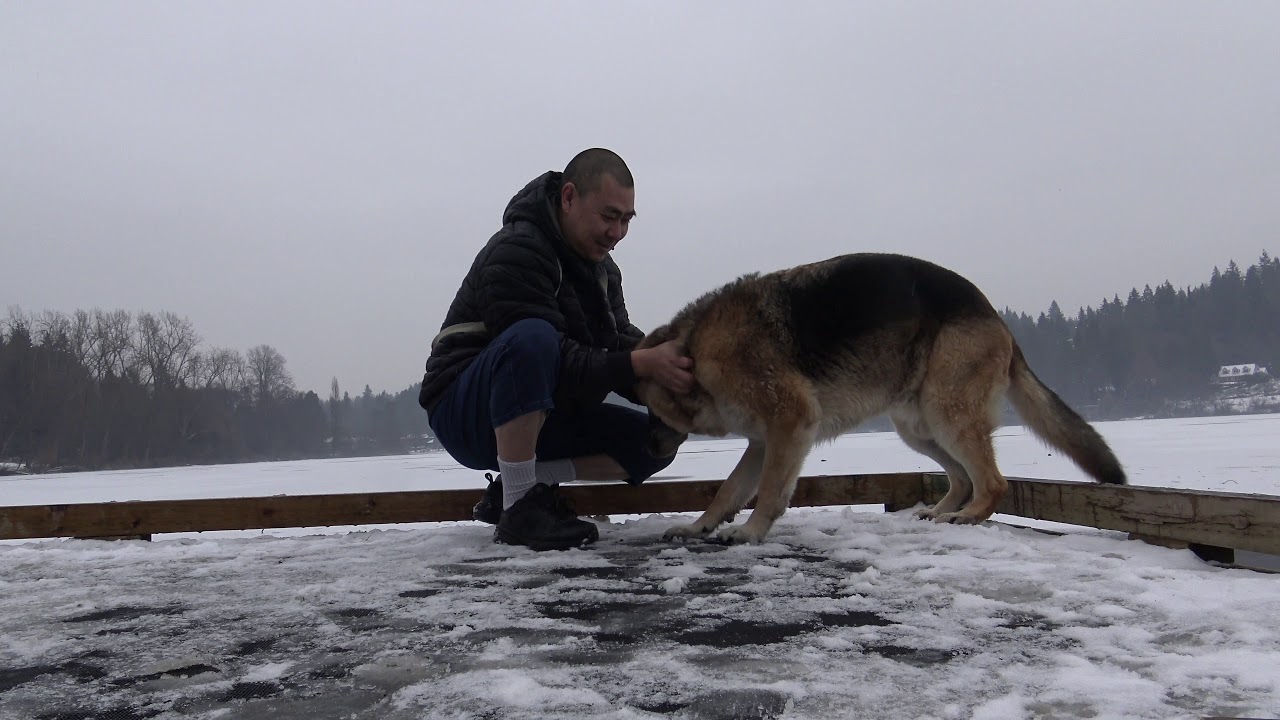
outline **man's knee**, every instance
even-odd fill
[[[649,479],[654,475],[668,467],[674,460],[677,455],[673,454],[667,457],[657,458],[650,456],[643,462],[631,468],[628,472],[629,476],[627,482],[631,484],[639,484]]]
[[[558,362],[560,350],[559,345],[559,334],[549,322],[539,319],[524,319],[515,323],[502,333],[507,351],[520,360],[534,362]]]

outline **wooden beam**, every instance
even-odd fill
[[[136,537],[159,533],[429,522],[470,520],[472,508],[484,491],[476,489],[426,491],[123,502],[0,507],[0,540],[52,537]],[[638,514],[660,512],[700,511],[707,507],[722,481],[654,481],[637,487],[619,483],[565,486],[564,493],[582,514]],[[801,477],[792,504],[801,506],[897,503],[907,507],[920,501],[923,492],[922,473],[899,473],[895,474]]]
[[[1011,515],[1120,531],[1166,541],[1275,554],[1280,554],[1280,498],[1262,495],[1208,492],[1176,489],[1017,478],[1007,478],[1011,487],[996,512]],[[947,487],[946,475],[929,473],[925,477],[924,502],[932,504],[941,498]]]
[[[618,483],[565,486],[561,490],[582,515],[611,514],[638,514],[668,512],[700,512],[708,507],[722,482],[718,479],[701,481],[651,482],[636,486]],[[857,475],[809,476],[799,478],[791,502],[791,507],[898,503],[908,507],[920,502],[923,496],[922,472]]]
[[[59,537],[137,537],[160,533],[469,520],[482,489],[432,491],[48,505],[0,508],[0,539]],[[1165,541],[1280,555],[1280,499],[1266,496],[1010,478],[1010,490],[997,512],[1031,518],[1116,530]],[[945,475],[917,473],[802,477],[798,482],[792,506],[882,504],[894,510],[937,501],[946,490]],[[583,515],[703,511],[722,481],[653,481],[637,487],[619,483],[565,486],[564,493]]]
[[[439,521],[470,519],[471,506],[480,499],[481,489],[408,492],[145,501],[27,506],[0,508],[0,539],[52,537],[90,537],[133,536],[160,533]]]

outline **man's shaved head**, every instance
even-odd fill
[[[634,188],[634,181],[630,171],[622,158],[612,151],[601,148],[591,148],[578,153],[569,163],[563,172],[562,185],[572,183],[580,194],[585,196],[599,189],[603,176],[607,174],[613,177],[622,188]]]

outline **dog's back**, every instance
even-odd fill
[[[859,379],[880,384],[895,377],[899,386],[906,384],[939,331],[944,325],[975,320],[999,320],[996,312],[976,286],[958,274],[924,260],[893,254],[854,254],[778,273],[779,299],[786,309],[792,358],[798,370],[820,383],[849,381],[851,372]]]

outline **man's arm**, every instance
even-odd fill
[[[608,280],[608,298],[613,316],[621,339],[621,343],[624,349],[632,349],[644,338],[645,333],[631,322],[626,305],[623,291],[621,270],[610,257],[606,262],[606,273]]]
[[[561,363],[555,403],[561,407],[598,404],[612,391],[634,387],[636,376],[629,349],[608,350],[585,345],[566,334],[566,321],[559,308],[557,294],[563,282],[562,268],[535,238],[515,237],[495,248],[479,277],[479,297],[486,327],[494,336],[521,319],[533,318],[547,320],[560,334]]]

